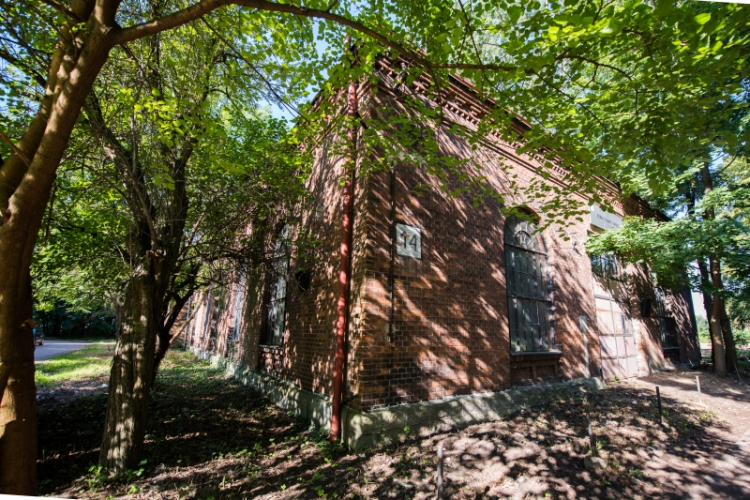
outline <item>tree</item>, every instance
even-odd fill
[[[297,147],[284,141],[285,127],[281,121],[254,116],[255,79],[243,75],[246,64],[231,56],[207,20],[202,24],[147,39],[113,55],[90,94],[75,139],[77,153],[64,166],[63,185],[74,183],[85,189],[76,196],[64,188],[58,188],[58,205],[53,230],[58,239],[95,244],[68,255],[68,273],[85,267],[93,273],[103,265],[120,272],[119,279],[104,280],[104,288],[123,296],[119,314],[120,333],[111,373],[109,397],[100,463],[113,473],[138,465],[145,428],[149,393],[159,365],[172,341],[171,329],[184,306],[196,289],[206,286],[206,267],[216,268],[216,262],[240,268],[258,256],[256,250],[237,237],[252,221],[254,230],[261,235],[264,217],[294,205],[302,193],[303,172],[297,162]],[[84,214],[80,222],[70,219],[69,213]],[[50,249],[65,252],[57,243]],[[98,223],[79,228],[92,219]]]
[[[39,91],[33,119],[14,121],[15,139],[0,170],[0,353],[0,393],[4,394],[0,415],[0,492],[15,493],[33,492],[34,400],[31,329],[31,288],[29,266],[55,175],[84,103],[112,49],[201,18],[221,7],[236,6],[245,37],[267,36],[282,74],[296,70],[287,87],[297,97],[310,88],[343,88],[342,82],[369,76],[378,55],[390,50],[408,60],[407,84],[426,72],[434,82],[429,92],[436,95],[455,71],[477,83],[477,90],[497,104],[475,130],[451,129],[477,141],[490,132],[514,142],[518,138],[509,109],[530,121],[531,128],[523,134],[518,151],[539,156],[542,176],[563,166],[570,190],[588,193],[597,199],[598,174],[630,180],[635,166],[648,166],[648,179],[654,190],[669,180],[671,160],[684,146],[681,133],[672,134],[683,106],[714,82],[721,82],[721,91],[712,102],[734,92],[744,71],[747,11],[737,6],[697,7],[691,2],[646,4],[632,0],[611,3],[587,2],[512,3],[368,2],[361,4],[314,1],[303,7],[260,0],[212,0],[168,2],[172,12],[161,17],[150,12],[151,2],[108,0],[72,0],[67,4],[49,0],[25,0],[18,4],[0,3],[5,24],[23,28],[9,31],[12,42],[0,56],[23,74],[42,66],[33,79]],[[360,33],[360,64],[349,68],[339,64],[345,29]],[[546,195],[545,207],[560,221],[579,210],[560,202],[567,197],[558,192]],[[304,58],[318,35],[332,48],[322,56]],[[314,124],[325,106],[303,109],[302,119]],[[435,123],[442,123],[440,110],[429,111],[416,107]],[[322,69],[340,66],[348,68],[326,76]],[[292,24],[277,14],[297,17]]]
[[[639,218],[627,218],[620,229],[607,231],[590,239],[586,248],[593,253],[616,252],[632,262],[647,262],[655,273],[659,282],[668,288],[680,284],[689,284],[693,289],[703,291],[714,353],[715,372],[726,376],[727,370],[737,371],[734,342],[725,307],[726,299],[733,296],[724,284],[726,280],[734,284],[734,301],[747,292],[750,263],[750,248],[747,244],[747,236],[750,232],[748,223],[750,187],[748,183],[750,171],[746,170],[730,182],[719,182],[718,170],[700,162],[683,174],[681,181],[687,179],[690,195],[686,204],[682,193],[676,189],[672,192],[672,201],[681,202],[688,207],[671,220],[643,220]],[[696,189],[697,179],[712,181],[709,188]],[[696,191],[702,191],[702,196],[695,201]],[[705,263],[712,262],[709,269]]]
[[[190,22],[226,5],[244,5],[255,11],[281,12],[330,20],[375,35],[374,31],[348,17],[321,10],[263,1],[242,1],[203,0],[161,17],[139,12],[140,2],[131,5],[134,25],[122,29],[115,18],[122,14],[120,0],[73,0],[68,4],[28,0],[21,5],[2,3],[4,24],[28,28],[32,25],[44,25],[41,37],[31,28],[15,33],[10,48],[23,47],[24,58],[15,57],[8,49],[1,56],[17,70],[32,75],[41,92],[36,112],[16,141],[9,141],[11,148],[0,170],[0,346],[0,393],[2,397],[0,413],[0,490],[4,493],[33,493],[35,489],[35,398],[33,364],[31,279],[29,272],[33,251],[55,176],[77,120],[93,86],[113,47],[123,45]],[[140,310],[142,295],[132,294],[123,306],[130,314],[153,317],[154,310]],[[148,267],[154,263],[150,256],[145,256],[140,275],[133,277],[132,288],[137,289],[149,284]],[[308,23],[299,39],[311,38],[312,30]],[[29,68],[27,62],[36,58],[42,59]],[[139,362],[151,363],[153,359],[149,356]],[[48,36],[53,30],[58,36]]]

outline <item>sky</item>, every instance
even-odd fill
[[[693,303],[696,316],[701,316],[705,318],[707,317],[703,302],[703,298],[701,293],[693,291],[692,296]]]

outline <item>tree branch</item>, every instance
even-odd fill
[[[558,56],[557,60],[567,59],[580,60],[591,64],[597,67],[602,67],[610,69],[622,75],[628,79],[632,81],[632,77],[625,71],[621,69],[611,65],[594,60],[584,56],[576,55],[572,55],[565,53],[560,56]]]
[[[13,151],[25,164],[27,168],[30,168],[30,163],[29,161],[21,150],[0,130],[0,138],[10,146]]]
[[[135,162],[134,155],[126,150],[105,123],[98,100],[93,91],[86,100],[84,107],[90,123],[93,134],[98,137],[109,146],[104,148],[111,161],[122,170],[124,174],[130,175],[132,182],[132,189],[135,193],[135,200],[121,192],[120,193],[128,202],[136,221],[146,220],[153,244],[158,244],[158,236],[152,216],[152,205],[144,188],[139,174],[140,170],[136,164],[137,173],[130,164],[131,160]],[[140,213],[136,210],[137,205],[141,208]]]
[[[36,71],[34,69],[30,68],[19,59],[14,56],[1,47],[0,50],[0,58],[24,72],[29,74],[36,81],[38,85],[42,87],[46,87],[46,79]]]
[[[328,20],[353,29],[369,37],[398,52],[404,57],[429,68],[438,69],[479,69],[505,71],[515,71],[517,67],[498,64],[462,64],[446,63],[436,64],[423,57],[413,50],[407,48],[359,22],[350,19],[346,17],[323,10],[306,8],[290,4],[283,4],[260,0],[202,0],[194,5],[166,16],[127,28],[116,30],[111,41],[114,46],[126,43],[189,23],[223,6],[234,5],[265,11],[292,14],[297,16]]]
[[[41,2],[47,5],[69,17],[79,22],[83,22],[83,19],[79,18],[74,12],[63,5],[53,0],[41,0]]]
[[[224,37],[211,26],[205,18],[201,18],[202,22],[221,40],[223,44],[237,56],[241,60],[247,64],[250,68],[266,86],[272,96],[276,99],[278,103],[282,105],[299,116],[301,116],[300,110],[290,104],[276,92],[271,83],[260,71],[256,66],[251,63]]]

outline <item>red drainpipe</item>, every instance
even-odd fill
[[[353,81],[349,84],[347,99],[347,116],[352,122],[347,134],[350,145],[350,156],[344,167],[346,178],[343,188],[342,211],[342,235],[340,249],[339,289],[337,305],[336,342],[334,366],[332,414],[329,440],[339,439],[341,435],[341,409],[344,363],[348,321],[347,321],[352,239],[353,201],[354,179],[356,163],[356,126],[353,122],[357,113],[357,83]],[[349,36],[345,44],[349,46]]]

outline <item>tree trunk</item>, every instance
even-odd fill
[[[738,370],[737,357],[737,353],[734,340],[732,333],[731,325],[726,312],[726,303],[723,297],[720,297],[719,316],[719,324],[722,332],[726,353],[726,361],[729,371],[734,371],[736,374]]]
[[[34,354],[31,288],[31,280],[28,268],[18,261],[17,254],[6,252],[8,242],[0,239],[0,393],[2,400],[0,404],[0,493],[32,495],[36,494],[36,456],[37,450],[36,417],[36,396],[34,380]]]
[[[710,325],[711,318],[713,310],[713,300],[711,294],[703,290],[702,294],[704,306],[709,324]],[[701,284],[705,287],[710,284],[710,276],[705,262],[702,258],[698,260],[698,265],[700,273],[701,279]]]
[[[727,371],[725,347],[723,342],[721,329],[719,320],[718,320],[720,313],[720,303],[714,295],[713,308],[709,325],[712,341],[712,346],[714,366],[715,373],[719,376],[727,376]]]
[[[184,299],[179,299],[179,302],[175,304],[174,309],[169,316],[170,316],[164,324],[160,325],[157,338],[157,346],[155,355],[154,366],[152,374],[152,387],[155,382],[160,365],[167,353],[173,339],[177,337],[179,333],[172,335],[171,331],[177,318],[181,312],[185,304],[189,300],[189,296]]]
[[[101,25],[90,24],[73,38],[69,29],[76,23],[71,22],[62,29],[53,54],[45,97],[32,123],[23,136],[25,159],[13,153],[0,168],[3,188],[0,194],[0,395],[0,493],[33,495],[36,491],[36,401],[34,381],[34,349],[31,328],[32,293],[29,272],[33,251],[57,169],[81,110],[82,105],[106,59],[111,46],[105,40],[106,34]],[[80,10],[79,17],[87,18],[93,7],[93,2],[78,2],[72,7]]]
[[[708,256],[711,281],[714,291],[711,325],[716,324],[723,339],[724,354],[725,358],[724,363],[724,376],[728,367],[733,370],[737,369],[736,351],[729,323],[726,314],[724,299],[721,294],[725,290],[721,274],[721,264],[718,258],[715,254],[709,254]],[[704,193],[707,194],[713,190],[713,182],[709,168],[708,162],[704,162],[701,172],[704,188]],[[704,217],[708,220],[713,220],[715,216],[713,208],[709,207],[706,211]],[[726,321],[721,321],[723,316]]]
[[[111,371],[105,427],[100,454],[99,463],[112,473],[118,473],[136,467],[140,461],[147,420],[149,396],[153,367],[156,334],[159,316],[155,306],[160,302],[154,298],[155,284],[151,266],[146,265],[133,274],[127,286],[122,311],[121,333],[119,337]]]

